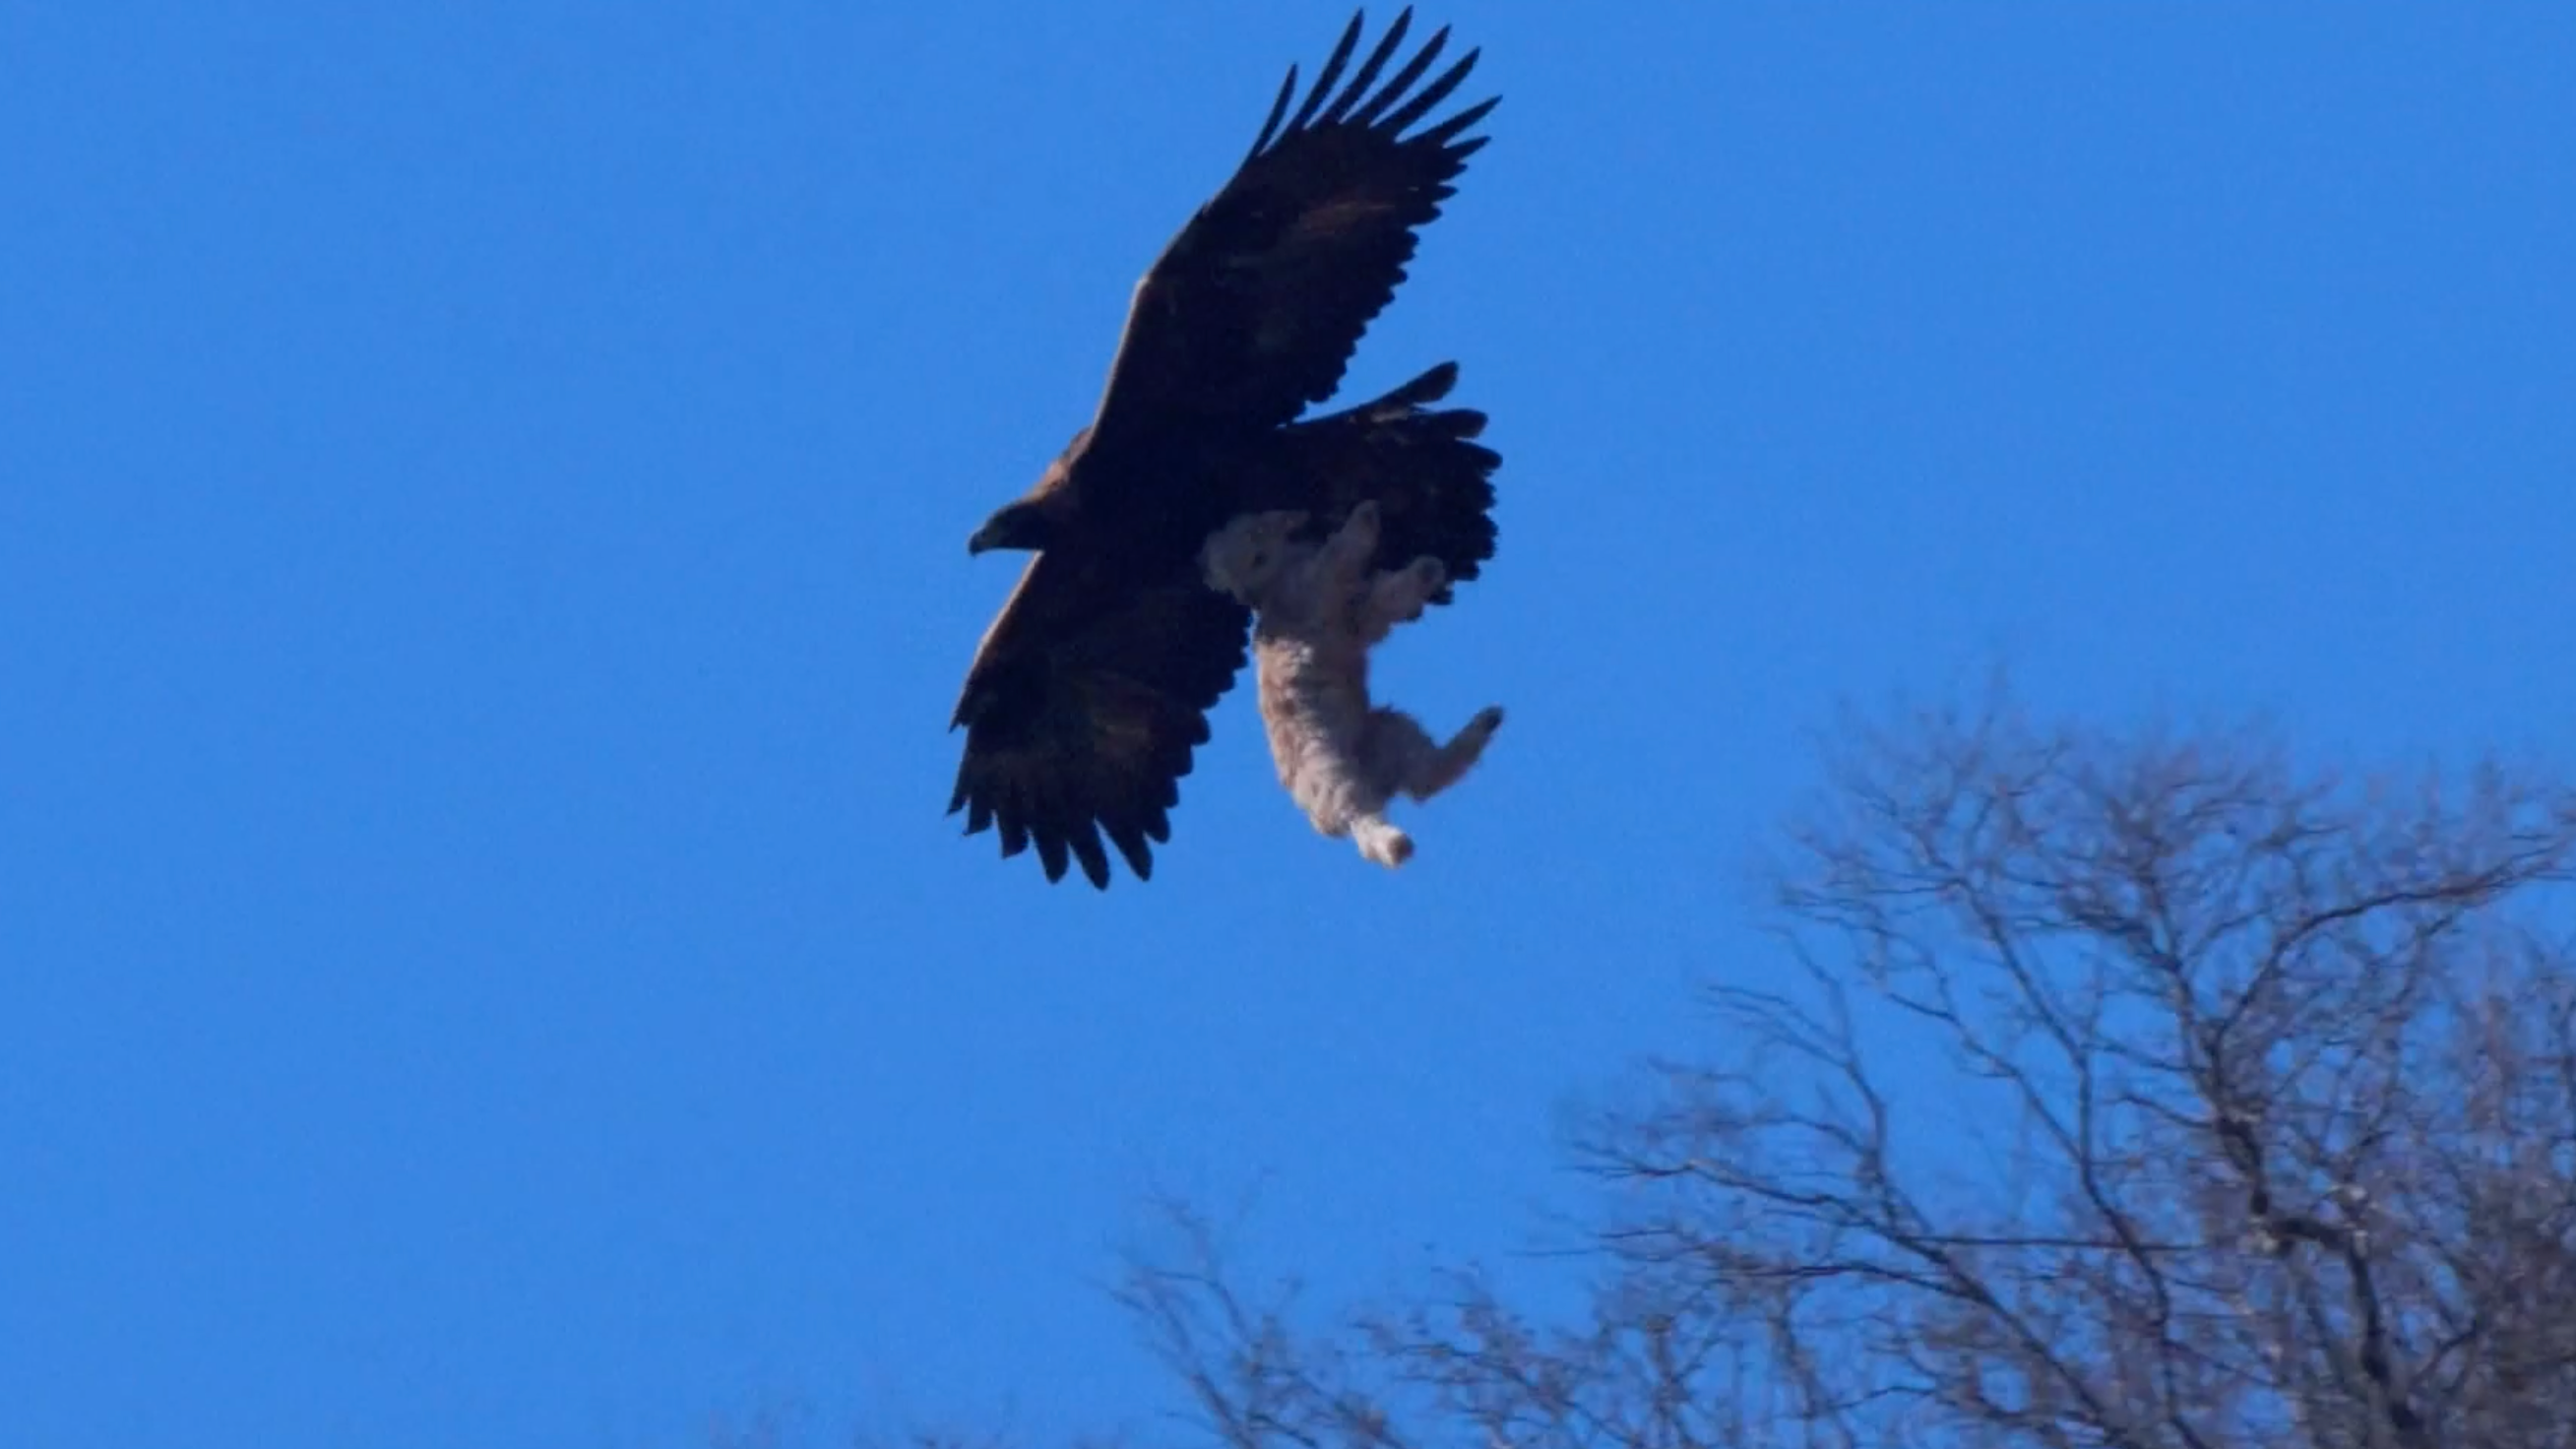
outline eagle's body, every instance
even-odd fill
[[[1297,79],[1293,68],[1250,155],[1140,280],[1099,410],[1023,497],[995,512],[969,545],[1037,552],[979,647],[951,723],[968,731],[950,811],[967,810],[969,834],[998,825],[1005,857],[1034,844],[1051,881],[1075,858],[1096,887],[1110,879],[1102,834],[1144,879],[1195,746],[1208,738],[1206,714],[1244,666],[1250,611],[1205,584],[1196,561],[1207,536],[1243,513],[1296,509],[1329,533],[1363,497],[1380,505],[1382,558],[1438,557],[1452,580],[1473,579],[1494,548],[1491,475],[1500,458],[1473,441],[1486,420],[1471,409],[1427,410],[1454,385],[1456,367],[1444,363],[1372,402],[1301,422],[1299,412],[1332,396],[1361,334],[1402,280],[1416,240],[1481,139],[1454,139],[1496,103],[1489,99],[1411,137],[1402,134],[1465,79],[1473,52],[1408,98],[1446,41],[1444,29],[1373,94],[1369,91],[1410,24],[1407,10],[1339,93],[1330,95],[1360,36],[1356,16],[1297,113],[1280,126]]]

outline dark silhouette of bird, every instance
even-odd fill
[[[1408,7],[1338,89],[1363,31],[1356,14],[1293,115],[1298,75],[1293,65],[1253,146],[1228,182],[1177,233],[1138,283],[1097,410],[1026,494],[994,512],[969,540],[970,554],[1001,548],[1035,553],[977,649],[951,723],[967,732],[949,813],[967,812],[966,834],[997,828],[1005,858],[1034,847],[1051,882],[1073,861],[1103,890],[1111,878],[1104,838],[1146,880],[1195,748],[1209,738],[1207,714],[1245,664],[1249,611],[1201,578],[1196,557],[1207,535],[1245,511],[1301,510],[1319,538],[1368,498],[1381,510],[1380,559],[1440,558],[1450,579],[1435,603],[1494,555],[1494,452],[1476,442],[1487,418],[1467,408],[1432,409],[1456,383],[1456,364],[1444,362],[1374,400],[1309,419],[1299,414],[1334,397],[1365,328],[1391,301],[1419,242],[1483,138],[1463,135],[1500,100],[1492,97],[1406,135],[1462,83],[1478,58],[1473,50],[1416,90],[1449,40],[1445,26],[1380,85],[1412,22]]]

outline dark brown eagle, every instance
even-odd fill
[[[1471,409],[1427,410],[1455,384],[1456,366],[1446,362],[1371,402],[1301,421],[1300,412],[1333,396],[1361,336],[1404,278],[1422,227],[1434,219],[1482,138],[1459,139],[1500,100],[1487,99],[1409,136],[1405,134],[1460,85],[1478,58],[1473,50],[1415,91],[1449,39],[1446,26],[1372,92],[1411,24],[1408,7],[1336,94],[1363,30],[1356,14],[1292,117],[1298,74],[1292,65],[1257,139],[1233,176],[1182,228],[1138,283],[1097,411],[1023,497],[998,509],[972,536],[968,548],[1035,551],[1014,592],[979,644],[951,724],[968,732],[949,812],[967,811],[967,835],[998,827],[1004,858],[1035,845],[1048,881],[1061,880],[1071,856],[1097,888],[1111,879],[1103,835],[1145,880],[1196,746],[1210,738],[1206,715],[1245,664],[1249,612],[1202,581],[1196,557],[1207,534],[1244,511],[1305,509],[1316,536],[1329,531],[1364,497],[1380,503],[1382,562],[1437,555],[1453,580],[1473,579],[1494,550],[1492,473],[1501,459],[1474,441],[1486,419]]]

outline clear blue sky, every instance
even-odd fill
[[[818,1426],[948,1416],[1051,1436],[1159,1406],[1162,1387],[1098,1288],[1156,1184],[1230,1203],[1258,1188],[1254,1242],[1336,1294],[1443,1255],[1508,1253],[1556,1195],[1551,1112],[1640,1052],[1684,1042],[1689,981],[1768,969],[1735,904],[1736,865],[1812,775],[1801,737],[1841,700],[1941,688],[2004,656],[2049,708],[2267,711],[2322,749],[2566,745],[2576,689],[2576,7],[2131,5],[1465,4],[1423,12],[1483,47],[1494,137],[1356,362],[1355,390],[1455,357],[1502,453],[1501,551],[1486,578],[1383,655],[1386,692],[1445,724],[1498,700],[1511,716],[1483,770],[1410,820],[1423,853],[1398,877],[1311,833],[1277,789],[1244,690],[1222,705],[1151,885],[1053,886],[947,816],[954,689],[1017,564],[963,546],[1088,414],[1137,272],[1246,147],[1286,63],[1320,59],[1348,11],[1300,5],[17,4],[0,13],[0,1195],[0,1439],[14,1446],[684,1446],[714,1417],[802,1401]]]

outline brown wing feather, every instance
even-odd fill
[[[1402,133],[1458,88],[1479,57],[1473,50],[1408,97],[1448,41],[1445,27],[1373,95],[1369,89],[1410,26],[1409,7],[1339,93],[1330,93],[1359,38],[1363,17],[1355,15],[1297,113],[1280,124],[1297,82],[1293,66],[1256,143],[1231,179],[1177,234],[1138,284],[1094,426],[1104,437],[1187,419],[1250,431],[1280,426],[1333,394],[1367,326],[1391,300],[1416,251],[1418,230],[1435,219],[1470,157],[1486,140],[1458,138],[1499,101],[1489,98],[1409,138]]]
[[[1440,559],[1449,577],[1431,602],[1450,603],[1455,585],[1476,579],[1497,550],[1498,530],[1491,513],[1497,498],[1492,478],[1502,459],[1477,441],[1488,420],[1482,412],[1466,408],[1430,409],[1425,406],[1446,396],[1456,382],[1457,366],[1446,362],[1374,400],[1289,427],[1253,482],[1246,509],[1295,508],[1310,513],[1305,533],[1317,541],[1335,531],[1363,498],[1378,502],[1382,521],[1374,567],[1399,569],[1425,553]]]
[[[1061,880],[1071,856],[1094,886],[1105,890],[1111,878],[1104,835],[1140,879],[1151,879],[1149,842],[1166,842],[1180,778],[1190,772],[1194,747],[1209,739],[1206,715],[1244,664],[1249,613],[1189,572],[1139,586],[1112,582],[1116,560],[1039,553],[980,644],[952,722],[969,731],[948,813],[967,812],[966,834],[998,827],[1004,858],[1035,846],[1049,881]]]

